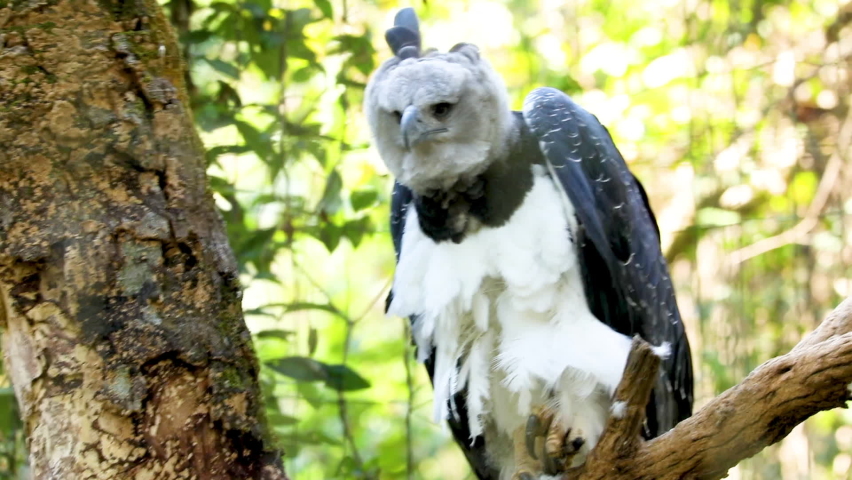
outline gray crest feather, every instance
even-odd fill
[[[419,22],[416,13],[413,8],[404,8],[395,15],[394,26],[386,31],[385,37],[388,44],[395,55],[400,58],[419,57],[421,48],[421,38],[419,28]]]
[[[459,43],[450,48],[450,53],[454,53],[459,52],[463,54],[468,57],[471,61],[475,62],[479,60],[480,56],[478,47],[472,44],[468,43]]]

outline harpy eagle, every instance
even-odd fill
[[[368,83],[364,108],[379,154],[396,180],[392,194],[391,231],[398,259],[387,313],[411,318],[414,342],[434,384],[436,421],[446,420],[479,479],[528,480],[546,478],[582,461],[601,435],[607,416],[619,411],[610,398],[622,375],[633,335],[639,335],[657,347],[664,359],[648,408],[644,436],[657,437],[691,414],[693,396],[690,352],[659,240],[659,232],[644,189],[628,168],[605,127],[567,95],[552,88],[537,88],[526,97],[522,113],[512,111],[501,79],[473,45],[460,43],[446,53],[422,51],[418,20],[412,8],[400,11],[385,37],[395,56],[379,67]]]

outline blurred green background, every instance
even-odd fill
[[[286,468],[294,480],[347,479],[464,479],[473,477],[446,429],[431,422],[431,389],[423,368],[413,361],[405,320],[382,315],[395,261],[387,226],[390,178],[371,143],[360,107],[368,74],[390,54],[382,37],[398,7],[414,6],[420,15],[425,46],[446,49],[460,41],[475,43],[503,76],[517,109],[528,91],[546,84],[566,91],[608,126],[627,162],[646,186],[657,215],[695,358],[697,407],[737,382],[763,361],[787,351],[841,299],[852,293],[852,227],[849,165],[852,130],[849,107],[852,88],[852,4],[845,0],[611,0],[531,0],[392,2],[369,0],[172,0],[163,4],[179,34],[189,69],[189,87],[197,127],[208,149],[209,180],[242,268],[247,323],[255,335],[270,421],[286,454]],[[731,479],[852,479],[852,414],[838,410],[822,413],[795,429],[788,438],[730,471]],[[9,381],[0,364],[0,479],[26,475],[26,454]]]

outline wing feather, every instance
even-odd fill
[[[539,87],[525,98],[524,117],[554,175],[574,207],[579,224],[578,243],[586,296],[593,313],[602,321],[624,335],[638,334],[656,346],[669,343],[672,354],[665,360],[648,409],[647,437],[659,435],[690,415],[692,406],[692,372],[690,351],[665,260],[661,252],[658,227],[642,186],[629,170],[606,129],[597,119],[559,90]]]

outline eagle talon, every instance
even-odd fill
[[[546,451],[542,463],[543,470],[545,474],[550,475],[556,475],[563,471],[565,464],[562,457],[549,455]]]
[[[539,458],[536,451],[536,439],[540,437],[545,437],[545,442],[547,435],[550,431],[553,424],[554,417],[552,413],[543,408],[539,408],[528,416],[525,433],[525,441],[527,452],[533,459],[538,460]],[[545,448],[545,455],[548,449]]]
[[[555,475],[564,472],[574,454],[568,452],[566,442],[569,437],[570,429],[565,429],[561,422],[557,421],[553,421],[546,433],[545,441],[543,447],[544,454],[543,467],[546,474]]]
[[[537,437],[541,435],[542,427],[542,423],[540,417],[534,413],[528,416],[525,433],[525,440],[527,452],[533,459],[538,459],[535,450],[535,441]]]

